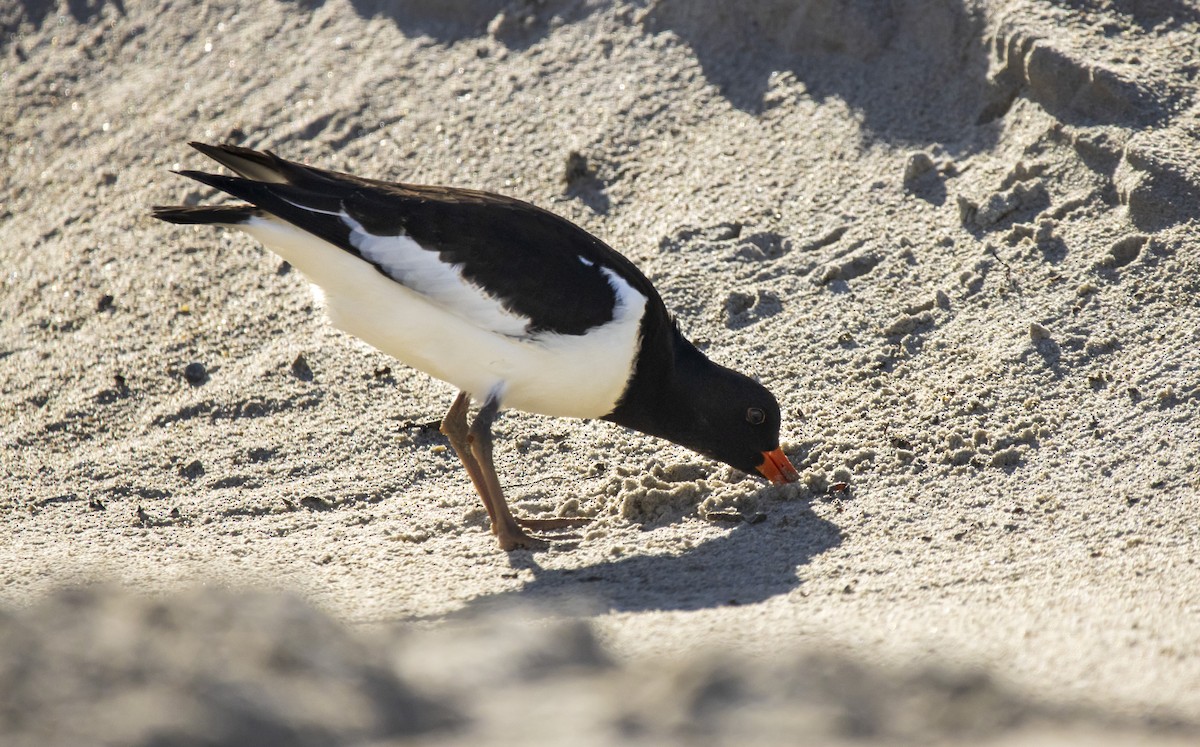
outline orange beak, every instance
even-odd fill
[[[772,451],[763,452],[763,461],[756,469],[773,484],[783,484],[799,480],[799,474],[779,447]]]

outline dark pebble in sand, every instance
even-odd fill
[[[291,365],[291,371],[294,377],[302,381],[309,382],[313,381],[314,375],[303,354],[298,354]]]
[[[208,379],[208,374],[204,365],[198,362],[192,362],[187,365],[184,370],[184,376],[188,383],[193,386],[199,386],[205,383]]]
[[[180,476],[190,480],[194,480],[205,474],[205,469],[200,461],[196,459],[184,466],[180,467],[179,472]]]

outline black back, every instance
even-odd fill
[[[192,145],[233,169],[254,174],[259,180],[188,171],[181,173],[244,200],[360,257],[351,239],[351,225],[340,216],[343,212],[367,231],[378,236],[408,236],[446,262],[458,266],[464,278],[485,290],[507,309],[530,320],[528,331],[579,335],[612,319],[616,295],[602,268],[613,270],[648,299],[648,306],[666,314],[660,297],[647,278],[627,259],[573,223],[521,200],[474,190],[390,183],[309,167],[268,154],[233,146]],[[272,174],[278,175],[278,181],[261,181]]]

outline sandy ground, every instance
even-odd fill
[[[775,744],[812,742],[1191,743],[1200,736],[1200,263],[1199,6],[1183,0],[642,1],[470,0],[143,3],[0,1],[0,606],[0,734],[6,744],[515,744]],[[688,334],[714,359],[761,376],[784,405],[784,444],[805,480],[775,489],[678,448],[610,426],[507,413],[496,426],[501,476],[521,513],[594,517],[580,536],[539,553],[500,553],[465,475],[435,427],[454,391],[330,329],[299,276],[244,236],[153,222],[148,206],[214,199],[169,169],[209,167],[185,142],[230,140],[364,176],[480,188],[525,198],[576,221],[634,260],[656,283]]]

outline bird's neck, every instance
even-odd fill
[[[690,435],[698,429],[696,404],[705,398],[705,374],[716,366],[671,324],[654,331],[643,330],[643,339],[629,386],[614,410],[603,418],[608,421],[687,446]]]

